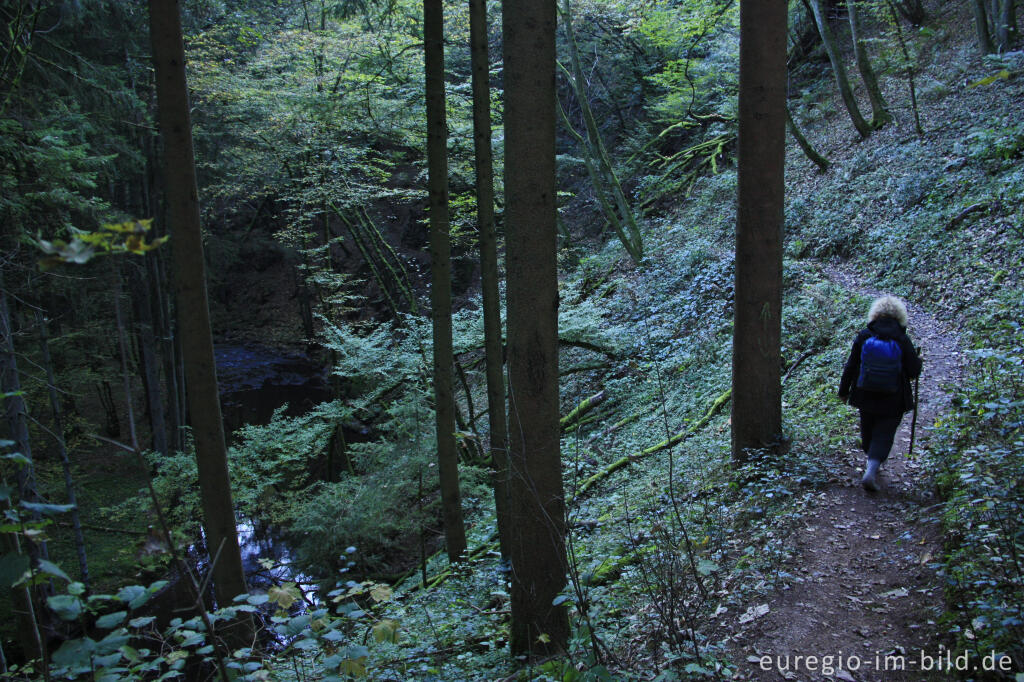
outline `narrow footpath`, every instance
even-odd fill
[[[868,681],[951,679],[945,672],[937,673],[938,661],[946,656],[937,639],[938,620],[943,611],[943,584],[931,566],[941,555],[941,538],[934,520],[937,500],[924,469],[929,428],[950,403],[946,388],[957,381],[961,355],[954,332],[919,306],[908,301],[909,336],[922,351],[924,367],[920,382],[920,404],[913,455],[907,458],[912,415],[906,414],[889,459],[882,470],[880,493],[869,494],[859,485],[865,458],[859,450],[834,453],[842,474],[837,482],[818,491],[796,535],[790,580],[753,614],[734,636],[732,646],[740,667],[737,680],[823,680]],[[827,267],[829,278],[850,290],[870,297],[881,294],[859,283],[857,276],[843,268]],[[849,408],[850,428],[856,430],[856,410]]]

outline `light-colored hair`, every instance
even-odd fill
[[[871,306],[868,316],[868,321],[872,322],[882,317],[890,317],[896,319],[902,327],[907,327],[908,318],[906,306],[899,298],[890,295],[886,295],[875,300]]]

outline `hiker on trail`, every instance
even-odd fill
[[[921,359],[906,333],[907,311],[903,302],[894,296],[883,296],[874,301],[869,311],[867,327],[857,335],[844,368],[838,394],[840,399],[860,410],[861,446],[868,457],[861,485],[870,492],[878,491],[877,475],[880,466],[887,458],[903,415],[916,407],[910,381],[920,375],[922,366]]]

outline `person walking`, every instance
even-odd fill
[[[859,409],[861,445],[867,459],[861,484],[869,492],[878,492],[878,471],[889,455],[896,433],[904,414],[916,407],[910,381],[920,375],[922,367],[920,356],[907,335],[907,312],[905,304],[895,296],[882,296],[874,301],[869,311],[867,327],[859,332],[854,341],[843,371],[838,393],[840,399]]]

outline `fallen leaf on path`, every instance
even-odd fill
[[[882,594],[883,597],[892,598],[900,598],[908,596],[909,592],[907,588],[898,588]]]
[[[752,621],[767,614],[770,610],[768,604],[761,604],[761,605],[749,607],[746,612],[739,617],[739,623],[744,624]]]
[[[838,680],[842,680],[845,682],[856,682],[855,678],[851,674],[845,670],[840,669],[835,672],[834,677]]]

